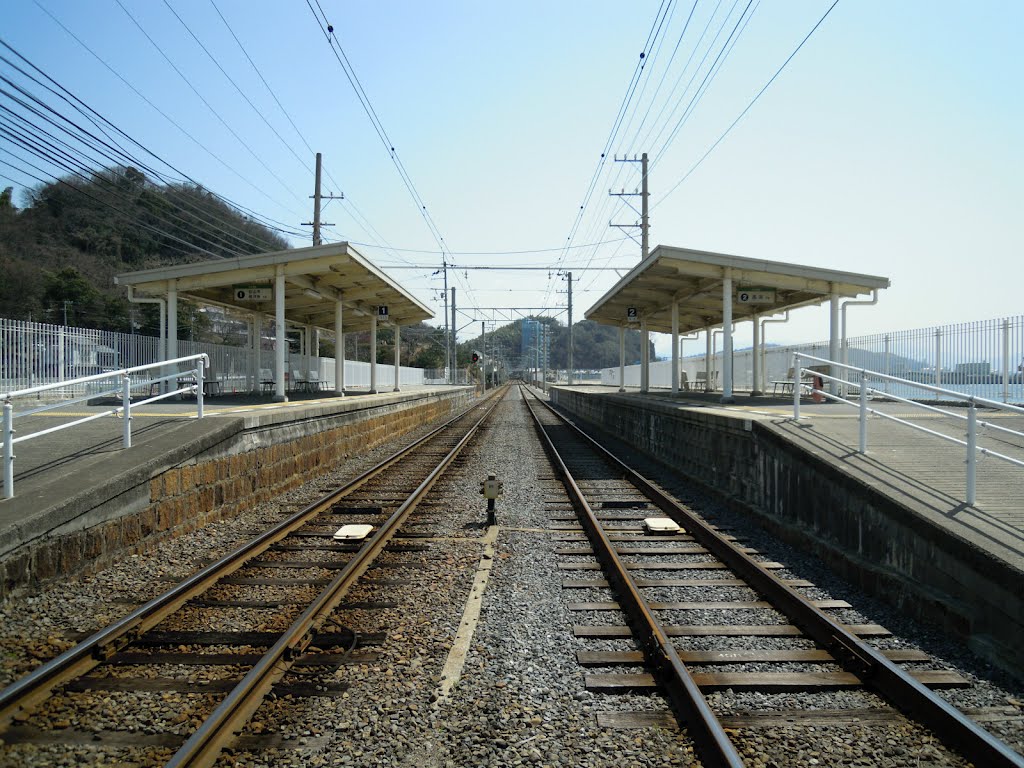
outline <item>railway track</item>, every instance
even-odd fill
[[[828,614],[850,606],[839,601],[814,601],[803,597],[810,582],[778,577],[783,564],[768,562],[657,488],[532,394],[526,401],[558,479],[568,493],[561,544],[562,568],[573,576],[563,586],[595,591],[611,589],[615,598],[569,604],[575,614],[602,617],[621,611],[626,625],[596,624],[574,626],[576,637],[631,640],[639,650],[580,651],[578,660],[583,666],[604,670],[586,675],[590,690],[632,692],[659,689],[696,746],[704,766],[745,766],[725,726],[705,697],[705,692],[724,689],[783,692],[862,688],[877,694],[909,718],[930,730],[955,753],[977,766],[1024,766],[1024,758],[929,689],[970,684],[954,672],[927,669],[929,657],[916,651],[876,648],[872,641],[888,634],[882,626],[843,624]],[[680,527],[669,535],[645,535],[639,523],[647,518],[668,518]],[[752,591],[756,599],[709,599],[706,595],[733,594]],[[658,716],[649,712],[635,716],[646,724],[657,724]],[[559,500],[547,499],[557,515]],[[743,727],[732,718],[731,729]],[[648,671],[632,672],[640,664]]]
[[[401,561],[402,553],[422,551],[427,545],[416,540],[429,534],[410,525],[410,517],[443,473],[458,463],[460,454],[501,400],[505,390],[500,391],[387,458],[346,485],[332,491],[164,592],[159,596],[0,691],[0,739],[4,745],[81,743],[97,737],[62,717],[44,719],[43,728],[34,724],[34,714],[57,696],[73,711],[76,697],[93,697],[105,716],[117,718],[103,692],[158,695],[175,692],[193,694],[193,705],[177,713],[178,730],[164,733],[130,734],[119,746],[150,747],[155,758],[169,766],[211,766],[271,693],[278,699],[338,693],[329,673],[343,665],[372,658],[365,649],[383,641],[383,637],[356,634],[335,620],[334,613],[368,570],[385,574],[417,565]],[[347,523],[371,525],[371,535],[356,544],[335,540],[334,532]],[[199,681],[168,672],[184,668],[214,670]],[[349,608],[374,608],[352,603]]]

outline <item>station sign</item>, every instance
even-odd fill
[[[626,313],[627,321],[630,322],[638,322],[639,320],[638,311],[636,307],[627,307]]]
[[[378,318],[387,318],[389,313],[388,310],[388,305],[378,305],[377,312]]]
[[[273,290],[272,286],[266,285],[237,285],[232,287],[233,296],[235,300],[246,302],[264,302],[273,300]]]
[[[771,304],[776,302],[776,291],[772,289],[752,288],[754,289],[739,289],[737,293],[737,302],[747,304]]]

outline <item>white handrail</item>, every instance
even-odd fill
[[[877,415],[946,441],[966,447],[966,502],[974,506],[976,499],[976,467],[978,454],[994,457],[1024,469],[1024,461],[977,446],[978,427],[990,428],[1018,437],[1024,437],[1024,433],[990,422],[977,420],[977,406],[1024,415],[1024,408],[979,397],[967,395],[938,387],[848,365],[801,353],[793,353],[794,389],[794,420],[800,420],[800,381],[805,372],[824,380],[843,381],[841,378],[803,367],[800,361],[812,361],[859,374],[859,404],[815,388],[821,396],[831,401],[859,408],[859,453],[867,453],[866,429],[868,415]],[[881,393],[886,399],[895,400],[921,410],[936,412],[948,417],[967,421],[967,432],[965,441],[927,428],[867,406],[868,394]],[[868,385],[868,377],[920,389],[967,403],[969,408],[966,417],[926,404],[889,394]]]
[[[14,494],[14,475],[13,468],[15,456],[13,446],[17,443],[73,427],[110,415],[123,416],[122,448],[131,448],[131,389],[194,374],[195,381],[175,390],[138,401],[135,406],[143,405],[185,393],[195,393],[197,401],[197,418],[204,418],[204,405],[203,392],[205,367],[209,365],[209,357],[205,352],[170,360],[111,371],[0,394],[2,403],[3,481],[4,498],[12,498]],[[14,398],[32,395],[77,384],[106,380],[119,376],[121,384],[101,394],[121,393],[122,405],[114,408],[16,438],[13,423],[15,418],[66,407],[69,403],[64,401],[38,407],[15,414],[13,408]],[[132,384],[131,374],[190,362],[195,362],[195,368],[177,372]],[[85,398],[79,398],[71,402],[80,402]]]

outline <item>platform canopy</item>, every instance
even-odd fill
[[[679,302],[679,334],[723,325],[725,312],[723,286],[726,278],[731,279],[733,288],[732,321],[751,320],[753,315],[768,315],[828,301],[836,294],[841,297],[854,297],[889,287],[889,279],[882,277],[668,246],[657,246],[648,258],[635,267],[585,313],[585,318],[602,324],[621,325],[630,323],[630,309],[635,310],[635,322],[644,321],[649,331],[672,333],[672,305]]]
[[[345,332],[367,331],[380,306],[387,306],[386,322],[400,325],[410,325],[433,317],[433,312],[347,243],[332,244],[170,266],[116,275],[116,283],[130,287],[136,297],[162,297],[176,289],[178,297],[189,298],[201,304],[225,307],[246,312],[275,313],[274,282],[281,270],[285,285],[285,318],[288,323],[333,329],[336,304],[340,299],[345,311]]]

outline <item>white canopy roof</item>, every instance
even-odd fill
[[[273,286],[277,268],[282,266],[285,278],[285,314],[287,322],[333,329],[336,301],[340,299],[345,310],[345,332],[369,329],[371,317],[377,316],[377,306],[388,306],[387,322],[403,325],[413,324],[433,317],[433,312],[348,244],[340,243],[163,267],[116,275],[116,284],[131,286],[137,296],[165,296],[173,284],[180,296],[203,304],[274,314]],[[267,299],[248,299],[263,294]],[[269,293],[253,289],[271,289]]]

